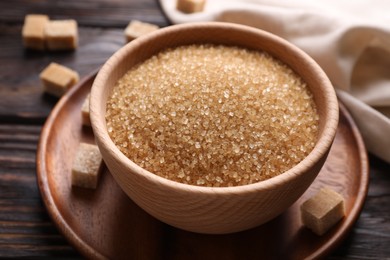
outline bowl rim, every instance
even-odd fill
[[[317,163],[321,158],[325,156],[333,142],[337,129],[338,124],[339,110],[336,93],[330,81],[325,73],[319,65],[307,54],[296,46],[280,37],[260,29],[244,25],[222,22],[196,22],[169,26],[135,39],[118,50],[106,61],[99,71],[92,86],[90,98],[90,111],[91,123],[97,144],[104,147],[116,161],[122,163],[131,174],[135,173],[147,180],[174,189],[178,189],[187,192],[217,194],[217,195],[241,193],[251,193],[260,190],[272,189],[272,188],[288,182],[293,179],[303,174]],[[293,167],[277,176],[265,180],[250,184],[228,187],[211,187],[199,186],[177,182],[157,175],[141,167],[124,155],[114,143],[111,139],[108,133],[105,120],[98,120],[102,117],[98,113],[104,86],[102,86],[107,80],[113,71],[116,65],[133,49],[148,41],[154,41],[164,34],[173,33],[178,33],[183,30],[194,29],[201,29],[213,27],[217,29],[234,30],[239,30],[245,33],[257,34],[261,37],[266,37],[274,42],[287,48],[300,58],[305,60],[316,77],[322,82],[321,86],[328,109],[325,115],[325,121],[324,128],[311,152],[300,162]]]

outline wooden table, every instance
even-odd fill
[[[83,77],[103,64],[105,60],[125,43],[123,30],[130,20],[136,19],[166,27],[170,23],[162,12],[157,0],[94,0],[84,1],[70,0],[64,1],[42,0],[38,1],[18,0],[8,1],[2,0],[0,4],[0,257],[22,256],[44,258],[62,257],[71,258],[81,258],[78,252],[68,244],[67,240],[60,234],[47,213],[42,201],[36,182],[36,153],[40,132],[45,120],[57,101],[56,98],[43,94],[38,75],[43,68],[53,61],[75,69]],[[343,243],[329,258],[334,259],[390,259],[390,165],[370,154],[370,185],[367,199],[359,219],[351,232]],[[30,13],[38,13],[47,14],[54,19],[72,18],[78,20],[80,41],[78,51],[57,53],[25,51],[22,45],[21,32],[24,16]]]

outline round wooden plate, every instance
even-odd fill
[[[59,229],[75,248],[88,258],[133,259],[283,259],[312,259],[324,256],[340,244],[358,218],[367,192],[369,176],[367,156],[361,136],[349,114],[341,103],[340,121],[336,137],[328,158],[316,180],[302,197],[284,213],[270,222],[256,228],[242,232],[224,235],[207,235],[188,232],[174,228],[158,221],[146,213],[130,200],[115,182],[108,170],[104,169],[97,190],[91,190],[72,187],[70,179],[73,158],[80,141],[93,143],[94,139],[92,129],[81,125],[81,107],[97,73],[93,73],[68,92],[58,103],[48,118],[42,131],[37,154],[37,171],[38,183],[43,200],[50,215]],[[343,195],[345,199],[346,217],[323,236],[317,236],[301,224],[299,206],[323,186],[328,186]]]

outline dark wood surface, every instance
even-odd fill
[[[49,113],[56,103],[57,99],[43,94],[38,75],[43,68],[53,61],[66,65],[78,71],[82,77],[87,75],[100,66],[113,53],[125,43],[123,30],[130,20],[136,19],[164,26],[169,25],[169,21],[164,16],[156,0],[86,0],[82,1],[74,0],[61,1],[47,0],[34,1],[20,0],[9,1],[0,0],[0,254],[1,258],[22,256],[42,258],[81,258],[80,254],[74,249],[60,233],[51,220],[43,204],[36,181],[36,151],[41,129]],[[362,212],[357,222],[342,244],[330,255],[329,259],[390,259],[390,165],[371,155],[370,156],[370,181],[368,195]],[[54,19],[73,18],[79,22],[80,47],[74,52],[66,52],[56,53],[25,51],[22,45],[21,32],[24,16],[29,13],[45,13]]]

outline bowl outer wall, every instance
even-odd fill
[[[295,46],[276,36],[258,29],[240,25],[214,22],[170,26],[134,40],[119,50],[107,61],[99,72],[92,88],[90,106],[92,126],[97,143],[107,166],[119,185],[136,204],[161,221],[186,230],[204,233],[228,233],[244,230],[262,224],[278,215],[295,202],[312,183],[324,163],[336,133],[338,121],[338,104],[334,89],[322,69],[306,54]],[[153,174],[141,168],[120,152],[108,135],[105,118],[106,101],[114,85],[131,67],[165,49],[182,45],[204,43],[231,45],[257,50],[264,50],[287,64],[306,81],[313,94],[320,117],[320,128],[319,139],[313,151],[300,163],[285,173],[262,182],[242,186],[218,188],[201,187],[183,184],[168,180]]]

